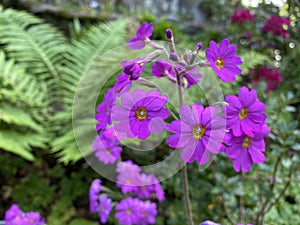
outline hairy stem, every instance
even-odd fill
[[[184,165],[181,171],[182,173],[182,182],[183,190],[185,205],[185,210],[188,222],[188,225],[194,225],[192,213],[190,200],[189,195],[189,191],[188,186],[189,188],[188,182],[188,178],[186,165]],[[175,67],[174,67],[176,74],[177,86],[178,90],[179,104],[180,108],[183,104],[183,98],[182,83],[180,75],[176,69]]]

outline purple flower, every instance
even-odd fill
[[[144,71],[145,59],[137,58],[133,60],[126,60],[120,63],[123,68],[123,72],[129,76],[129,80],[136,80],[140,77],[140,73]]]
[[[265,123],[262,127],[261,132],[255,133],[253,137],[245,135],[238,137],[231,135],[231,137],[227,144],[228,146],[226,149],[226,154],[228,157],[233,159],[233,166],[235,171],[238,172],[242,169],[242,172],[248,172],[251,168],[253,163],[263,163],[265,160],[265,156],[263,153],[265,150],[265,145],[264,138],[267,137],[270,131],[268,126]]]
[[[102,188],[101,181],[100,179],[94,179],[90,187],[89,192],[89,198],[90,202],[89,207],[90,212],[93,213],[97,212],[99,209],[99,199],[98,195],[100,192]]]
[[[152,35],[154,28],[152,23],[147,24],[146,22],[143,22],[140,28],[139,27],[136,33],[136,37],[129,40],[129,45],[128,43],[129,48],[136,50],[144,48],[147,41],[150,41],[150,39],[149,39]]]
[[[99,199],[99,216],[102,224],[106,223],[112,209],[112,200],[110,199],[105,195],[101,195]]]
[[[122,147],[118,145],[118,141],[117,141],[114,139],[109,139],[100,134],[101,135],[97,135],[93,143],[92,150],[95,151],[95,155],[98,159],[100,161],[104,163],[105,164],[109,164],[113,163],[117,160],[120,159],[120,154],[122,150]]]
[[[234,82],[235,80],[235,76],[240,74],[243,71],[237,66],[243,63],[240,57],[235,55],[236,53],[236,45],[229,45],[230,41],[227,39],[223,39],[218,47],[215,41],[210,41],[210,48],[206,49],[206,57],[214,71],[218,76],[221,80],[223,82],[229,81],[230,82]]]
[[[115,217],[118,219],[119,223],[119,224],[126,225],[137,224],[140,216],[139,217],[140,211],[140,200],[139,200],[135,198],[128,197],[128,198],[121,200],[120,203],[117,204],[115,208],[116,210]]]
[[[218,109],[214,107],[209,107],[203,108],[203,106],[199,104],[193,104],[192,109],[187,105],[183,105],[180,109],[180,120],[176,120],[167,126],[167,130],[172,133],[174,133],[174,135],[167,138],[167,142],[170,147],[177,148],[182,148],[181,153],[181,157],[185,162],[192,163],[195,157],[199,164],[203,164],[207,163],[210,157],[210,152],[217,154],[220,150],[222,145],[221,144],[225,136],[224,132],[225,124],[225,120],[221,117],[217,115]]]
[[[20,220],[22,222],[25,215],[21,209],[19,208],[17,204],[13,204],[5,213],[5,224],[10,225],[18,224],[16,223],[17,221],[15,220]],[[21,224],[20,222],[19,224]]]
[[[140,215],[139,216],[138,223],[136,224],[145,225],[150,224],[154,224],[156,220],[157,213],[156,204],[149,201],[143,201],[145,202],[140,202],[140,206],[139,211]]]
[[[135,164],[131,161],[128,161],[124,162],[118,162],[116,170],[118,174],[117,177],[117,187],[121,188],[121,190],[123,194],[130,193],[136,193],[138,189],[139,181],[139,174],[141,169]]]
[[[124,73],[123,73],[118,76],[117,81],[113,87],[112,89],[120,94],[124,92],[126,92],[130,90],[131,89],[132,81],[131,79],[130,81],[130,76]]]
[[[40,214],[37,212],[31,212],[33,211],[26,213],[26,218],[24,220],[24,225],[26,224],[27,225],[43,225],[45,224],[45,220],[41,218]]]
[[[256,91],[254,90],[249,91],[247,87],[244,86],[239,89],[238,97],[232,95],[226,96],[225,100],[228,102],[229,106],[226,106],[227,128],[232,130],[234,136],[240,136],[244,133],[252,138],[254,136],[254,132],[260,132],[261,128],[265,121],[266,115],[262,113],[265,109],[264,103],[260,102],[257,97]]]
[[[203,222],[199,225],[221,225],[219,224],[208,220]]]
[[[148,174],[141,173],[139,176],[139,186],[137,190],[135,192],[138,198],[155,198],[159,200],[159,201],[163,201],[165,198],[164,193],[159,182],[155,176],[156,175],[151,174],[147,175]]]
[[[126,133],[128,138],[132,138],[137,137],[140,139],[145,139],[150,136],[151,132],[160,132],[164,129],[165,125],[163,120],[169,117],[169,111],[164,107],[168,100],[167,96],[160,96],[161,92],[157,90],[150,91],[146,92],[146,91],[139,89],[135,89],[133,93],[125,92],[121,97],[121,107],[116,105],[113,107],[113,111],[112,116],[114,121],[119,121],[120,123],[115,125],[114,127],[118,133]]]
[[[157,60],[152,66],[152,74],[157,77],[166,77],[172,81],[172,82],[176,82],[176,76],[172,66],[168,61],[164,60]]]
[[[8,225],[43,225],[45,224],[45,220],[41,218],[40,214],[37,212],[33,212],[33,211],[26,213],[25,213],[15,204],[13,204],[5,213],[5,224]]]
[[[187,89],[191,87],[192,85],[197,84],[202,76],[202,74],[198,73],[197,72],[197,68],[195,67],[191,69],[184,73],[182,77],[185,79],[183,81],[187,83],[185,85],[183,82],[183,84]],[[175,65],[175,66],[179,73],[185,69],[183,66],[179,65]]]
[[[107,125],[112,123],[111,118],[111,109],[114,104],[115,104],[116,96],[113,89],[109,89],[111,90],[108,90],[104,97],[104,101],[100,104],[98,105],[97,110],[98,114],[95,115],[95,119],[99,122],[96,126],[96,130],[104,129]]]

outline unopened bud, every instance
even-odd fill
[[[167,39],[172,39],[173,35],[172,30],[171,29],[167,29],[166,31],[166,35]]]
[[[196,51],[200,51],[201,50],[203,45],[202,42],[198,42],[200,43],[197,43],[195,49]]]
[[[172,52],[171,52],[169,57],[170,59],[170,60],[174,61],[178,61],[179,59],[179,57],[176,53]]]

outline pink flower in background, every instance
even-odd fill
[[[231,23],[236,24],[240,24],[248,21],[251,22],[255,19],[254,18],[250,10],[242,8],[235,10],[231,17]]]
[[[272,91],[277,89],[279,85],[282,80],[281,74],[279,69],[271,69],[265,66],[266,67],[261,67],[258,72],[258,78],[260,79],[264,79],[266,83],[266,90],[267,92]]]
[[[151,40],[149,39],[152,35],[152,31],[153,33],[154,28],[152,23],[147,24],[146,22],[143,22],[141,26],[137,31],[136,33],[136,37],[129,40],[129,45],[128,43],[129,48],[136,50],[138,50],[144,48],[146,43],[145,42]]]
[[[233,159],[233,166],[235,171],[238,172],[241,170],[243,172],[248,172],[251,168],[253,163],[263,163],[265,160],[265,155],[263,154],[265,150],[265,145],[264,138],[267,137],[270,131],[268,126],[265,123],[262,127],[261,132],[255,133],[253,137],[248,137],[250,136],[244,135],[237,137],[231,135],[227,143],[228,147],[226,149],[226,154],[228,157]]]
[[[214,107],[208,107],[204,108],[201,104],[193,104],[192,109],[187,105],[183,105],[180,109],[180,120],[174,120],[167,126],[167,130],[174,134],[167,138],[167,142],[170,147],[175,148],[182,148],[181,153],[181,157],[185,162],[192,163],[196,159],[199,164],[203,164],[207,163],[210,157],[211,152],[215,154],[219,153],[221,148],[221,143],[225,135],[224,129],[225,127],[225,122],[223,118],[217,115],[218,109]]]
[[[289,37],[288,28],[290,26],[291,22],[288,18],[277,16],[271,16],[266,22],[262,29],[266,32],[269,33],[273,33],[274,36],[280,36],[283,38],[287,38]]]
[[[235,82],[235,76],[241,74],[242,70],[237,66],[243,63],[240,57],[235,55],[236,53],[236,45],[229,45],[229,41],[228,39],[224,39],[224,41],[223,39],[218,47],[215,41],[210,41],[210,48],[206,48],[206,57],[215,73],[216,73],[223,83],[227,81],[231,82]]]
[[[232,130],[234,136],[241,136],[245,134],[253,138],[255,132],[260,132],[261,128],[265,121],[266,115],[262,113],[265,109],[265,104],[261,102],[258,98],[255,90],[248,90],[248,87],[242,86],[238,94],[238,97],[234,95],[229,95],[224,98],[229,105],[225,107],[226,110],[227,128]]]

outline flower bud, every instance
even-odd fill
[[[178,61],[179,60],[179,56],[175,53],[174,52],[170,53],[170,57],[169,55],[170,60],[174,61]]]
[[[167,39],[172,39],[173,35],[172,30],[171,29],[167,29],[166,31],[166,35]]]

